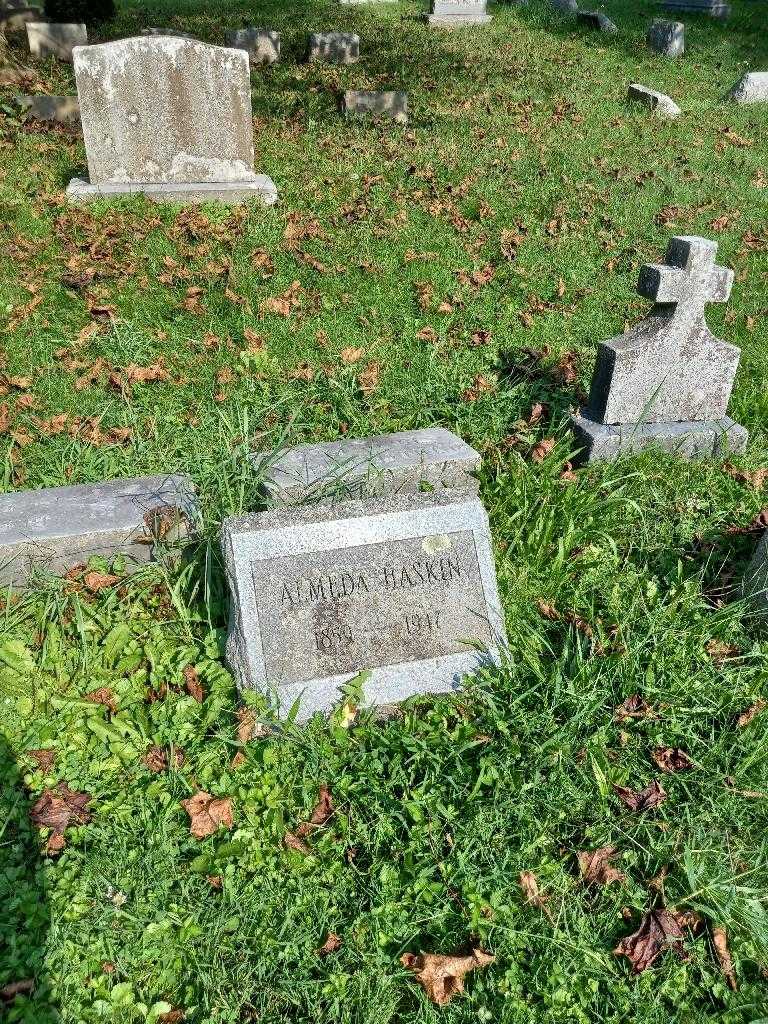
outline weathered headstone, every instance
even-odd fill
[[[360,37],[353,33],[331,32],[313,33],[309,36],[308,47],[308,60],[342,64],[358,63],[360,54]]]
[[[162,537],[170,539],[171,534],[183,536],[196,526],[197,508],[193,485],[187,476],[171,475],[109,481],[92,485],[79,485],[10,493],[0,495],[0,584],[24,585],[38,568],[58,575],[96,555],[111,559],[121,554],[127,557],[127,571],[152,559],[155,543]]]
[[[571,417],[571,424],[588,460],[616,458],[621,452],[638,450],[654,443],[670,451],[691,456],[743,450],[748,438],[747,431],[726,415],[740,353],[738,348],[714,337],[706,324],[705,311],[708,302],[727,302],[733,284],[733,271],[716,265],[717,242],[697,237],[675,237],[670,240],[665,264],[644,265],[640,271],[638,293],[656,303],[651,312],[640,324],[623,335],[600,345],[587,408]]]
[[[579,9],[577,0],[551,0],[552,6],[566,13],[577,13]]]
[[[731,11],[730,5],[722,0],[664,0],[663,6],[666,10],[685,11],[697,14],[704,14],[712,17],[723,18],[727,17]]]
[[[226,520],[223,525],[223,549],[231,597],[228,660],[241,686],[274,693],[283,714],[301,697],[300,720],[339,701],[339,687],[362,671],[371,670],[363,692],[367,703],[388,704],[418,693],[436,693],[458,689],[462,676],[498,658],[506,643],[486,514],[477,496],[446,492],[442,494],[400,495],[332,506],[324,505],[282,509]]]
[[[249,56],[250,63],[254,65],[269,65],[279,61],[281,49],[281,38],[279,32],[262,28],[248,27],[227,32],[226,41],[228,46],[245,50]]]
[[[342,102],[342,110],[348,116],[370,115],[388,118],[402,124],[408,123],[408,99],[406,93],[397,91],[384,91],[380,92],[356,90],[346,90],[343,95]]]
[[[654,19],[648,30],[646,38],[647,44],[651,50],[664,56],[673,57],[683,56],[685,49],[685,26],[682,22]]]
[[[607,34],[616,34],[618,29],[615,23],[606,15],[602,12],[596,11],[579,10],[577,13],[577,19],[583,24]]]
[[[668,119],[677,119],[682,112],[679,106],[668,96],[642,85],[633,82],[628,88],[627,100],[640,103],[648,107],[658,116]]]
[[[80,114],[77,96],[54,96],[37,94],[39,95],[19,95],[15,97],[16,101],[28,117],[34,120],[74,124],[80,122]]]
[[[768,102],[768,72],[751,72],[744,75],[733,87],[725,99],[738,104],[744,104]]]
[[[266,175],[257,175],[253,168],[253,128],[248,55],[242,50],[224,48],[178,37],[136,37],[74,50],[74,65],[90,180],[74,179],[66,192],[72,201],[90,201],[105,196],[141,193],[156,201],[195,203],[214,198],[233,203],[256,198],[270,205],[278,198],[274,184]]]
[[[377,495],[458,489],[476,492],[478,488],[477,474],[481,461],[480,454],[447,429],[438,427],[414,430],[365,438],[300,446],[289,449],[272,462],[259,456],[254,458],[255,468],[264,474],[263,491],[275,503],[293,504],[326,500],[337,502],[370,497]]]
[[[486,24],[493,19],[487,12],[487,5],[486,0],[431,0],[431,9],[427,19],[430,25],[442,27],[454,27]]]
[[[754,555],[745,575],[743,587],[744,596],[761,617],[768,615],[768,529],[763,534],[758,544]]]
[[[64,23],[28,22],[26,28],[30,53],[33,57],[42,58],[53,56],[63,61],[72,62],[73,47],[88,44],[87,26],[82,23]]]
[[[27,23],[41,21],[44,17],[42,9],[38,7],[20,7],[0,12],[0,34],[5,34],[20,33],[25,31]]]

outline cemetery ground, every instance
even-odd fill
[[[225,29],[250,22],[283,31],[283,62],[253,75],[257,170],[270,174],[281,193],[277,208],[162,208],[134,198],[79,209],[64,202],[63,188],[85,163],[77,132],[21,123],[6,89],[0,143],[3,489],[8,490],[174,471],[190,472],[202,495],[204,538],[184,565],[160,563],[123,580],[121,565],[98,564],[4,602],[0,630],[0,986],[23,985],[2,1011],[9,1021],[163,1021],[468,1022],[756,1022],[768,1016],[767,803],[768,642],[739,598],[739,580],[765,520],[768,236],[765,107],[724,106],[719,99],[745,70],[765,68],[768,52],[760,4],[738,0],[727,23],[686,16],[687,56],[675,62],[652,56],[642,42],[655,5],[609,0],[618,36],[595,35],[541,1],[495,8],[490,26],[445,35],[417,22],[415,2],[365,7],[273,4],[125,3],[102,37],[115,39],[158,24],[221,43]],[[256,696],[241,704],[222,658],[227,609],[216,540],[221,519],[259,504],[249,451],[441,424],[483,452],[481,493],[490,517],[511,658],[452,697],[410,700],[390,722],[354,716],[355,682],[329,722],[255,730],[265,710]],[[730,414],[753,434],[744,457],[688,463],[656,452],[575,471],[567,417],[587,390],[597,344],[647,312],[634,290],[639,264],[662,259],[670,234],[699,234],[719,241],[718,262],[737,272],[731,302],[707,312],[714,332],[743,349]],[[445,1007],[434,1005],[400,961],[404,953],[469,953],[474,947],[494,956]],[[342,120],[335,95],[344,87],[405,89],[412,116],[407,127]],[[336,28],[361,33],[361,63],[342,68],[300,62],[308,32]],[[633,80],[672,95],[685,114],[672,124],[623,103]],[[31,807],[61,781],[70,820],[63,837],[33,824]],[[34,64],[32,91],[73,93],[72,69],[49,60]],[[614,947],[641,927],[652,966],[638,974]],[[181,806],[200,790],[212,795],[215,824]],[[610,849],[588,863],[579,853]]]

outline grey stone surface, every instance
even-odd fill
[[[722,0],[665,0],[662,6],[667,10],[678,11],[686,11],[697,14],[704,14],[712,17],[723,18],[729,16],[731,9],[730,5]]]
[[[8,34],[24,32],[28,22],[40,22],[44,17],[42,9],[38,7],[21,7],[0,13],[0,34]]]
[[[250,27],[241,29],[228,31],[226,35],[226,41],[228,46],[245,50],[248,54],[251,65],[269,65],[279,61],[281,50],[281,38],[279,32],[263,28]]]
[[[371,115],[388,118],[402,124],[408,123],[408,98],[406,93],[398,91],[379,91],[345,90],[342,99],[342,111],[349,116]]]
[[[648,30],[646,38],[647,44],[654,52],[670,57],[683,56],[685,49],[685,26],[683,22],[654,19]]]
[[[682,112],[679,106],[668,96],[643,85],[633,83],[629,85],[627,97],[629,101],[638,102],[648,107],[658,116],[668,119],[677,119]]]
[[[273,181],[267,175],[254,175],[253,180],[241,182],[159,183],[93,184],[84,179],[75,178],[70,181],[66,191],[67,198],[74,203],[88,203],[103,199],[140,194],[157,203],[178,203],[193,205],[211,201],[235,204],[256,200],[265,205],[274,205],[279,196]]]
[[[583,451],[582,461],[610,460],[621,454],[633,453],[650,446],[660,447],[669,452],[690,458],[715,456],[719,457],[743,452],[747,446],[748,432],[727,416],[718,421],[671,423],[607,424],[599,423],[579,413],[571,417],[571,425],[577,440]]]
[[[77,485],[0,495],[0,584],[23,585],[37,569],[58,574],[95,556],[114,557],[121,554],[128,557],[128,570],[151,560],[157,531],[152,525],[152,515],[164,509],[169,517],[178,516],[182,534],[197,524],[197,505],[192,482],[184,475],[159,476],[109,481],[93,485]]]
[[[577,0],[551,0],[553,6],[562,11],[569,13],[577,13],[579,9]]]
[[[400,495],[332,506],[310,506],[277,510],[224,521],[222,543],[231,598],[228,658],[242,688],[254,687],[274,696],[283,714],[301,697],[300,720],[339,701],[339,687],[364,669],[372,672],[364,691],[366,704],[391,704],[413,694],[450,691],[459,688],[462,676],[499,658],[506,641],[485,509],[474,495],[445,493],[437,495]]]
[[[487,13],[487,5],[486,0],[431,0],[431,7],[427,20],[430,25],[441,27],[455,27],[487,24],[493,19]]]
[[[481,455],[446,428],[427,428],[352,440],[345,440],[294,447],[283,453],[273,463],[259,455],[254,458],[255,468],[264,470],[263,492],[274,502],[292,504],[310,501],[340,502],[390,493],[418,493],[425,490],[462,489],[477,493],[478,482],[474,474],[480,469]]]
[[[198,39],[194,35],[180,31],[166,28],[150,27],[146,27],[140,30],[140,36],[168,36],[192,40]]]
[[[602,12],[596,11],[579,10],[577,13],[578,20],[583,24],[607,34],[616,34],[618,30],[616,24],[606,15]]]
[[[768,613],[768,531],[766,531],[759,542],[752,560],[745,575],[743,586],[744,595],[759,615],[764,616]]]
[[[86,24],[80,23],[27,22],[26,28],[30,53],[33,57],[42,58],[53,56],[63,61],[72,62],[73,47],[87,44],[88,40]]]
[[[241,50],[224,48],[174,36],[148,36],[74,49],[74,65],[91,186],[101,195],[141,191],[154,196],[173,191],[174,201],[197,202],[200,191],[215,199],[215,186],[232,201],[238,201],[238,190],[249,197],[260,197],[267,182],[255,174],[253,167],[253,134],[248,54]],[[89,192],[75,182],[67,192],[76,202],[88,198]]]
[[[313,33],[309,36],[308,47],[308,60],[313,61],[321,61],[340,64],[351,64],[359,61],[360,52],[360,38],[356,33],[333,32]]]
[[[746,441],[746,431],[726,419],[727,408],[739,359],[739,349],[714,337],[705,322],[705,308],[709,302],[727,302],[734,276],[732,271],[715,265],[717,243],[703,238],[680,236],[670,239],[665,264],[647,264],[640,269],[638,293],[656,303],[644,321],[619,337],[600,344],[587,408],[571,419],[576,435],[594,439],[587,444],[589,453],[616,451],[625,447],[624,437],[668,436],[679,451],[685,452],[684,433],[697,434],[713,430],[713,444],[726,433],[732,438],[731,446],[740,451]],[[588,427],[588,423],[624,427],[630,432],[600,431]],[[690,444],[706,448],[708,441],[693,438]],[[639,429],[646,424],[658,425],[658,431]]]
[[[26,95],[15,96],[16,101],[29,118],[40,121],[51,121],[63,123],[79,123],[80,119],[79,104],[76,96]]]
[[[726,99],[737,104],[744,104],[768,102],[768,71],[764,72],[751,72],[744,75],[733,87],[727,95]]]

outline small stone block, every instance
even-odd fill
[[[578,463],[612,460],[622,454],[631,454],[652,446],[658,446],[671,453],[689,458],[707,457],[741,453],[745,450],[749,436],[747,430],[727,416],[718,421],[674,423],[601,424],[583,414],[573,414],[570,419],[571,427],[582,452]]]
[[[146,183],[111,183],[93,184],[84,179],[76,178],[71,180],[66,190],[67,199],[73,203],[89,203],[104,199],[140,194],[157,203],[177,203],[187,205],[195,205],[216,200],[226,204],[239,204],[253,199],[269,206],[277,203],[278,191],[272,179],[265,175],[254,175],[250,181],[226,182]]]
[[[34,120],[55,122],[72,124],[80,121],[79,103],[76,96],[26,95],[18,95],[14,98],[27,116]]]
[[[618,31],[616,24],[602,12],[594,11],[579,10],[577,14],[578,20],[583,24],[607,34],[616,34]]]
[[[685,25],[681,22],[655,19],[649,28],[646,36],[647,44],[651,50],[664,56],[671,57],[683,56],[685,49]]]
[[[462,489],[477,493],[478,482],[474,474],[480,469],[481,455],[446,428],[427,428],[352,440],[344,440],[295,447],[287,451],[271,464],[257,456],[254,460],[255,469],[263,466],[265,474],[263,490],[272,501],[289,504],[323,500],[337,502],[391,493],[415,493],[448,489]]]
[[[34,22],[40,22],[44,17],[42,9],[38,7],[22,7],[4,12],[0,12],[0,34],[7,34],[25,32],[27,23]]]
[[[77,485],[0,495],[0,584],[24,585],[37,569],[58,575],[96,555],[112,559],[120,554],[128,557],[128,571],[153,558],[153,540],[158,531],[152,529],[152,513],[177,514],[182,535],[194,528],[197,518],[197,504],[192,482],[185,475],[163,475],[150,477],[114,480],[92,485]]]
[[[222,544],[230,593],[230,619],[227,656],[241,688],[256,688],[275,697],[283,715],[300,699],[299,721],[340,701],[339,687],[361,672],[371,670],[363,691],[366,704],[391,704],[415,694],[448,692],[460,688],[462,676],[499,660],[507,642],[498,593],[487,516],[478,497],[446,492],[439,495],[399,495],[337,505],[282,509],[224,520]]]
[[[281,37],[279,32],[261,28],[250,27],[242,29],[230,31],[226,33],[226,42],[229,46],[247,51],[251,65],[270,65],[279,61],[281,50]]]
[[[380,92],[355,90],[348,90],[343,93],[342,110],[348,116],[361,116],[370,115],[388,118],[402,124],[408,123],[408,98],[406,93],[395,91],[384,91]]]
[[[308,60],[313,61],[320,61],[339,64],[351,64],[359,61],[360,53],[360,37],[354,33],[328,32],[326,33],[314,33],[309,36],[309,47]]]
[[[735,84],[726,97],[726,99],[737,104],[746,104],[768,102],[768,71],[766,72],[751,72],[746,74]]]
[[[71,62],[74,47],[88,44],[87,26],[82,23],[64,23],[28,22],[26,28],[30,53],[33,57],[42,58],[53,56],[62,61]]]
[[[650,108],[656,115],[668,119],[677,119],[682,112],[679,106],[668,96],[640,84],[634,83],[628,87],[627,100],[638,102]]]

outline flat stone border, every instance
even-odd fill
[[[256,175],[252,181],[224,183],[129,183],[93,185],[85,179],[74,178],[67,187],[66,194],[71,203],[89,203],[105,198],[142,194],[155,202],[198,204],[215,200],[233,204],[256,200],[270,206],[277,202],[278,194],[275,184],[267,175]]]

